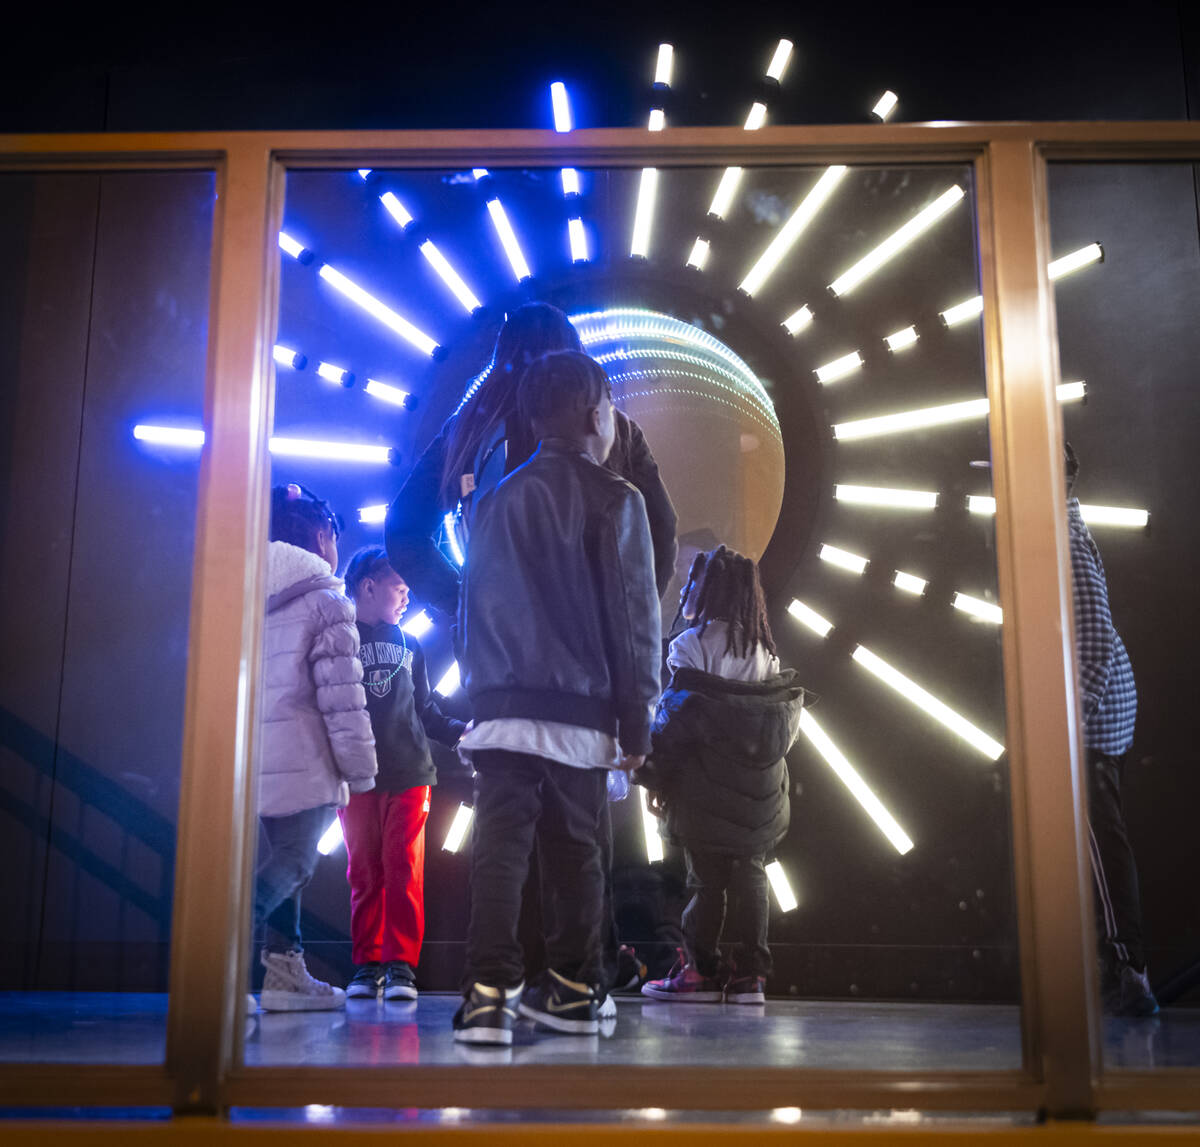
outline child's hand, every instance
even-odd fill
[[[621,771],[628,773],[632,773],[643,765],[646,758],[644,753],[637,755],[627,755],[622,758],[618,766]]]
[[[656,817],[661,818],[665,815],[666,807],[665,801],[660,793],[651,790],[647,792],[647,806],[650,812]]]

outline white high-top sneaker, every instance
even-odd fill
[[[345,990],[315,979],[308,973],[302,951],[282,952],[271,952],[264,950],[261,955],[261,961],[266,971],[259,1003],[264,1011],[290,1011],[333,1010],[345,1007]]]

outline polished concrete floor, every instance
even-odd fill
[[[475,1063],[602,1063],[626,1065],[710,1065],[781,1066],[888,1070],[1005,1070],[1021,1066],[1018,1009],[1006,1006],[775,1000],[758,1007],[657,1003],[638,997],[620,998],[617,1018],[597,1038],[543,1035],[522,1024],[511,1051],[467,1049],[451,1040],[450,1021],[457,997],[426,993],[417,1003],[350,1000],[344,1013],[256,1013],[245,1020],[246,1063],[257,1066],[315,1065],[346,1066]],[[0,993],[0,1062],[85,1063],[151,1063],[161,1061],[165,1049],[166,996],[161,994],[43,993]],[[1116,1068],[1200,1066],[1200,1008],[1175,1008],[1150,1021],[1106,1020],[1106,1062]]]

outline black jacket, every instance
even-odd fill
[[[441,494],[442,473],[453,417],[422,454],[388,511],[385,526],[385,543],[390,564],[406,580],[415,596],[452,616],[457,610],[459,571],[439,550],[432,539],[445,513],[455,507],[444,504]],[[653,544],[656,585],[661,598],[673,576],[677,551],[676,533],[677,515],[640,426],[621,412],[616,410],[616,442],[606,467],[632,483],[643,496]],[[517,435],[510,442],[506,470],[509,474],[529,459],[534,444]]]
[[[433,698],[429,685],[424,656],[418,641],[387,622],[370,626],[358,621],[364,687],[379,767],[376,782],[377,790],[395,792],[438,782],[428,743],[430,737],[452,748],[464,731],[464,723],[442,713]]]
[[[659,688],[660,612],[654,582],[650,535],[642,497],[634,487],[585,455],[551,442],[544,443],[530,460],[481,497],[473,512],[470,551],[464,573],[459,622],[463,676],[476,721],[512,717],[557,721],[615,734],[625,754],[647,753],[652,712]]]
[[[792,669],[759,683],[730,680],[690,668],[678,668],[659,702],[654,721],[652,758],[635,776],[636,781],[661,794],[666,806],[664,835],[670,841],[696,851],[750,856],[768,853],[786,836],[790,820],[789,781],[785,756],[797,738],[805,694]]]

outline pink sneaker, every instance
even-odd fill
[[[723,990],[720,981],[714,977],[704,977],[686,958],[684,952],[680,948],[676,964],[666,978],[645,982],[640,989],[642,994],[653,999],[666,1001],[718,1003],[723,1000]]]

